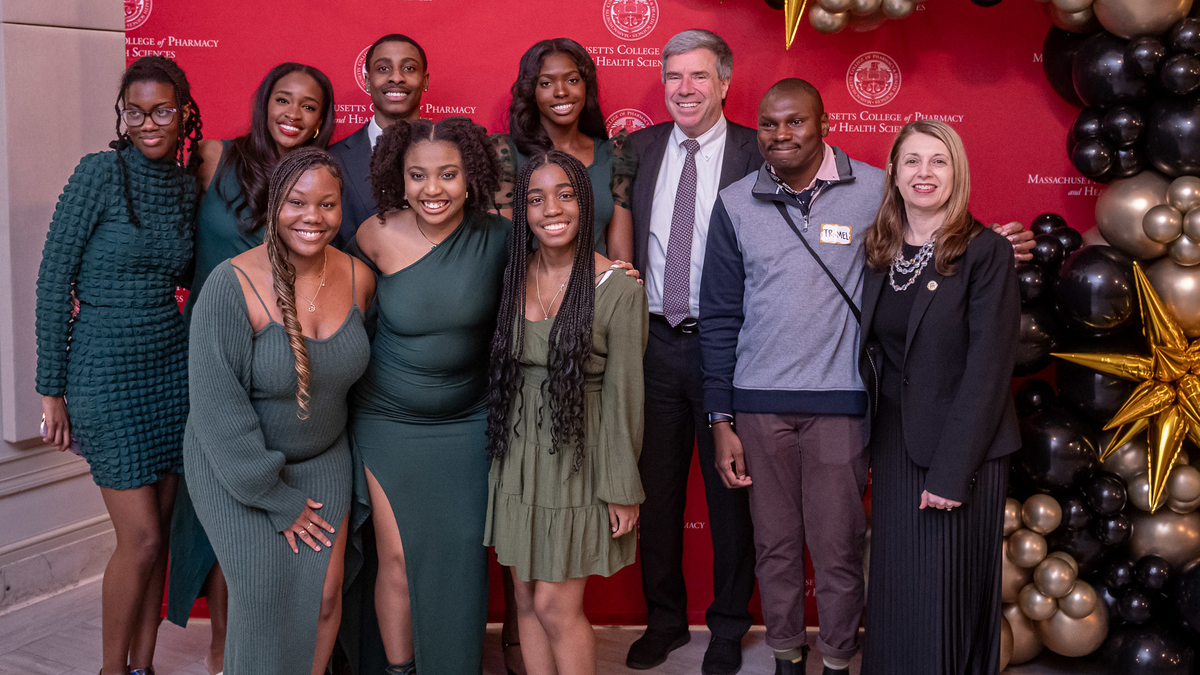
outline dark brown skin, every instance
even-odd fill
[[[536,103],[541,114],[541,122],[554,148],[572,154],[586,166],[590,165],[594,158],[594,145],[592,139],[579,131],[578,120],[584,106],[586,94],[586,85],[573,59],[565,54],[549,54],[544,60],[536,83],[535,94]],[[568,111],[557,111],[553,106],[571,105]]]
[[[414,45],[406,42],[390,41],[378,45],[372,54],[372,60],[367,66],[368,92],[371,96],[376,121],[381,128],[386,128],[397,120],[414,121],[419,118],[422,94],[428,90],[429,75],[418,51]],[[387,94],[403,94],[401,100],[392,100]]]
[[[274,140],[280,156],[306,144],[318,135],[321,122],[321,108],[323,104],[323,93],[317,81],[307,73],[297,71],[288,74],[278,80],[273,88],[267,110],[267,124],[269,132]]]
[[[774,168],[777,175],[795,190],[805,190],[815,177],[823,158],[823,139],[828,135],[829,127],[828,118],[817,98],[802,90],[789,93],[779,92],[767,94],[760,103],[757,136],[759,150],[766,161]]]
[[[175,155],[182,121],[186,119],[188,110],[177,111],[174,118],[169,124],[161,126],[154,122],[150,115],[154,110],[161,108],[171,108],[178,109],[173,87],[167,83],[151,81],[135,81],[129,85],[123,98],[122,110],[135,109],[146,113],[146,118],[142,125],[127,128],[127,132],[133,144],[147,158],[156,160]]]

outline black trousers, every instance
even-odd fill
[[[686,589],[682,566],[684,519],[688,477],[694,447],[698,447],[700,468],[704,479],[714,555],[713,568],[714,600],[706,612],[706,622],[713,635],[739,641],[753,623],[748,608],[754,585],[755,552],[747,489],[728,490],[719,478],[714,463],[714,441],[703,406],[700,336],[672,329],[662,316],[652,314],[644,362],[645,384],[645,431],[639,466],[646,497],[640,511],[640,541],[643,591],[647,602],[649,628],[674,632],[688,626]]]

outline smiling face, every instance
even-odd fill
[[[318,135],[322,119],[323,94],[319,84],[311,75],[297,70],[281,77],[272,88],[267,107],[267,128],[281,156],[310,142]]]
[[[467,193],[466,177],[460,152],[454,144],[447,141],[419,141],[409,147],[404,159],[405,196],[419,221],[432,227],[455,226],[462,220]]]
[[[302,174],[282,204],[279,214],[277,232],[281,241],[290,252],[301,257],[311,257],[319,254],[332,242],[338,231],[341,221],[341,184],[326,166],[315,166]]]
[[[175,154],[181,126],[181,122],[186,111],[177,111],[172,121],[165,125],[159,125],[153,120],[152,112],[161,108],[178,108],[173,87],[167,83],[152,81],[135,81],[130,84],[124,93],[122,106],[122,110],[140,110],[147,116],[141,126],[127,127],[126,130],[134,146],[145,156],[150,159],[161,159]]]
[[[556,164],[551,163],[538,168],[531,174],[526,204],[528,225],[542,247],[555,248],[573,245],[578,235],[580,210],[576,192],[564,170]]]
[[[419,118],[421,97],[428,85],[428,76],[425,65],[417,48],[409,42],[389,41],[378,45],[373,52],[367,67],[368,88],[376,114],[388,123],[399,120],[413,121]]]
[[[943,208],[949,199],[954,187],[954,171],[949,150],[941,140],[923,133],[912,133],[902,143],[897,154],[895,170],[895,183],[908,210],[932,214]]]
[[[767,95],[760,104],[757,137],[760,153],[783,180],[804,176],[811,183],[810,172],[814,177],[823,159],[824,148],[822,139],[828,135],[828,118],[815,97],[801,91],[786,91]]]
[[[545,56],[535,84],[535,99],[543,121],[559,126],[568,127],[576,124],[583,109],[586,97],[586,84],[574,60],[568,54],[556,53]]]
[[[666,106],[673,119],[689,138],[695,138],[709,130],[721,117],[725,98],[729,87],[730,80],[719,80],[717,72],[717,57],[711,50],[700,48],[681,54],[670,56],[664,65],[664,82]]]

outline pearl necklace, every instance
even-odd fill
[[[889,283],[895,291],[901,292],[907,289],[920,275],[933,255],[934,243],[932,239],[924,243],[912,260],[907,260],[902,256],[903,249],[898,250],[890,266],[888,276]],[[903,275],[914,274],[904,285],[897,285],[893,277],[897,271]]]

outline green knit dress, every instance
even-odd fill
[[[213,270],[195,307],[191,325],[192,348],[189,361],[191,413],[188,420],[183,452],[191,498],[228,581],[229,607],[224,672],[233,675],[294,675],[311,671],[323,584],[330,560],[328,547],[317,553],[304,545],[294,554],[281,533],[303,512],[308,497],[324,505],[316,513],[337,528],[349,510],[352,490],[352,458],[346,433],[348,390],[366,369],[370,349],[359,308],[355,304],[340,328],[327,339],[306,339],[312,373],[308,419],[297,417],[295,360],[282,325],[274,322],[256,332],[251,328],[246,301],[234,264],[225,261]],[[340,530],[329,539],[349,534]]]
[[[609,576],[635,561],[637,531],[612,539],[607,504],[640,504],[644,498],[637,462],[641,449],[644,409],[643,355],[648,331],[647,295],[640,284],[617,269],[596,288],[592,353],[585,365],[585,437],[582,465],[572,472],[574,447],[560,448],[551,454],[551,419],[546,391],[549,338],[553,320],[525,321],[525,343],[521,360],[522,388],[510,414],[510,447],[505,457],[493,461],[489,478],[489,499],[484,544],[495,547],[497,558],[520,579],[555,582],[592,575]]]
[[[131,224],[115,150],[84,156],[60,196],[46,241],[38,277],[36,315],[38,354],[36,389],[43,396],[65,396],[71,424],[97,485],[113,489],[130,489],[148,485],[182,468],[180,449],[188,410],[187,337],[174,292],[192,259],[192,223],[195,212],[196,181],[171,159],[150,160],[132,145],[120,151],[126,168],[125,177],[141,227]],[[73,317],[74,299],[80,310]]]

